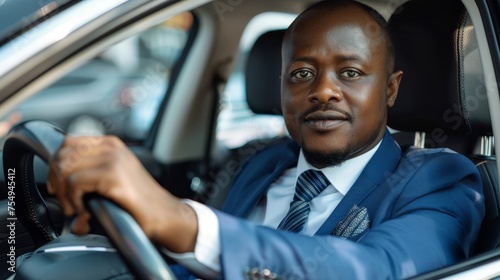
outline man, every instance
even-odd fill
[[[68,137],[50,168],[49,191],[58,195],[66,215],[78,214],[72,229],[76,233],[87,232],[89,215],[83,207],[81,198],[84,193],[95,192],[116,202],[132,215],[152,241],[164,247],[169,255],[193,272],[205,278],[241,279],[250,276],[290,279],[372,279],[403,278],[451,264],[468,256],[477,234],[484,213],[480,180],[476,167],[463,156],[444,150],[400,149],[386,130],[387,108],[394,104],[402,75],[402,71],[393,71],[394,59],[391,42],[378,17],[365,6],[349,1],[320,2],[301,14],[288,29],[283,44],[282,91],[282,108],[287,128],[294,141],[266,149],[250,160],[237,177],[224,209],[229,215],[190,201],[181,201],[167,192],[153,180],[123,143],[111,137],[92,140],[101,142],[75,164],[74,160],[80,144],[89,139]],[[255,222],[249,222],[234,216],[247,218]]]

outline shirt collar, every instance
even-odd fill
[[[296,181],[301,173],[309,169],[320,170],[328,179],[333,186],[343,195],[344,195],[348,192],[363,170],[380,146],[382,139],[378,144],[368,151],[359,156],[349,159],[337,166],[332,166],[321,169],[316,168],[309,164],[305,159],[302,149],[301,149],[297,166]]]

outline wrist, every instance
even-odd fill
[[[175,211],[171,212],[173,214],[167,216],[172,220],[168,221],[164,221],[160,227],[155,232],[151,238],[153,242],[160,244],[172,252],[177,253],[181,253],[194,252],[198,231],[198,222],[196,213],[190,206],[178,200]]]

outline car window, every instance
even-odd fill
[[[296,16],[292,14],[272,12],[267,12],[258,15],[253,18],[243,32],[240,44],[239,56],[233,73],[230,77],[223,93],[222,108],[219,118],[216,135],[217,140],[224,146],[228,148],[233,148],[241,146],[252,139],[276,136],[286,134],[283,117],[275,115],[258,115],[253,113],[248,106],[246,101],[244,73],[244,68],[249,50],[259,36],[268,31],[287,28]]]
[[[161,23],[115,45],[65,75],[50,86],[21,103],[1,119],[0,135],[5,134],[14,123],[25,120],[40,119],[55,123],[71,134],[89,134],[93,135],[114,134],[127,141],[140,141],[145,139],[153,123],[169,85],[169,77],[188,41],[188,37],[193,25],[193,17],[191,13],[184,13],[175,16]]]
[[[0,0],[0,24],[0,38],[10,37],[15,36],[15,32],[21,29],[28,29],[34,22],[41,21],[51,13],[57,13],[58,9],[63,5],[68,4],[72,0],[25,0],[21,1],[17,0]]]

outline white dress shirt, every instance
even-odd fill
[[[251,212],[248,219],[258,224],[276,228],[287,213],[295,192],[295,186],[299,175],[309,169],[320,170],[327,177],[331,184],[322,192],[310,201],[310,212],[303,230],[301,234],[312,236],[320,228],[352,186],[376,151],[380,147],[380,142],[369,151],[357,157],[348,160],[340,165],[318,169],[307,163],[301,149],[298,161],[297,167],[286,170],[269,188],[266,194]],[[198,234],[194,253],[175,254],[164,250],[165,253],[190,270],[207,279],[216,279],[220,271],[220,256],[221,252],[218,219],[214,212],[208,206],[189,200],[183,200],[194,209],[198,218]]]

